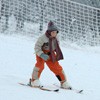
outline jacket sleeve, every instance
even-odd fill
[[[43,53],[42,48],[41,48],[44,43],[41,37],[39,37],[35,45],[35,49],[34,47],[35,51],[35,53],[39,56]]]
[[[59,37],[58,36],[56,37],[59,45],[60,45]]]

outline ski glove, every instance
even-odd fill
[[[43,60],[47,61],[49,58],[50,57],[46,54],[42,53],[40,56]]]

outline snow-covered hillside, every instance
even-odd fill
[[[78,89],[82,89],[84,90],[83,94],[78,94],[71,91],[60,90],[59,93],[50,92],[44,91],[42,91],[38,89],[30,88],[22,86],[21,86],[17,83],[22,82],[27,83],[29,79],[31,76],[32,70],[34,66],[35,62],[34,45],[35,40],[30,38],[18,36],[10,36],[0,35],[0,100],[100,100],[100,57],[100,53],[91,52],[87,51],[75,50],[68,48],[63,48],[62,46],[62,50],[65,58],[62,62],[61,60],[60,63],[63,67],[66,74],[70,83],[74,88]],[[53,73],[49,70],[47,66],[45,66],[45,68],[41,76],[41,80],[40,78],[41,83],[45,85],[49,85],[55,83],[59,84],[58,80],[56,78]]]

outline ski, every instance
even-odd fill
[[[33,88],[37,88],[41,90],[46,91],[57,92],[60,90],[58,89],[49,89],[43,86],[39,87],[41,86],[31,86],[30,84],[18,83],[23,86],[27,86]]]
[[[68,90],[74,91],[74,92],[82,94],[83,93],[83,89],[80,89],[80,90],[72,88],[68,89],[61,88],[59,85],[55,84],[52,84],[55,86],[59,88],[59,89]]]
[[[83,92],[83,90],[81,88],[80,90],[72,88],[68,89],[64,89],[59,86],[60,85],[54,84],[52,84],[58,88],[58,89],[50,89],[44,86],[39,87],[37,86],[31,86],[30,84],[20,83],[19,84],[23,86],[27,86],[33,88],[37,88],[44,91],[48,91],[55,92],[59,92],[59,89],[61,89],[68,91],[69,90],[74,91],[76,93],[82,94]]]

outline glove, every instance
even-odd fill
[[[50,57],[46,54],[42,53],[40,56],[43,60],[47,61],[49,58]]]

